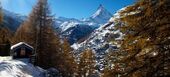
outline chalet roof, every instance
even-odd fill
[[[25,45],[33,49],[33,47],[24,42],[20,42],[16,44],[12,46],[11,45],[11,50],[12,50],[17,47],[21,45]]]

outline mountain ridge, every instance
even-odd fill
[[[56,20],[55,24],[56,24],[55,28],[59,29],[60,35],[64,37],[62,38],[67,38],[71,45],[72,44],[73,44],[77,42],[81,39],[85,37],[91,33],[96,29],[102,25],[108,22],[111,17],[112,17],[111,13],[106,10],[102,5],[100,5],[95,13],[91,16],[87,18],[82,19],[78,20],[80,19],[70,18],[60,17],[56,18]]]
[[[63,38],[67,38],[70,44],[73,44],[77,42],[81,39],[92,33],[94,30],[98,28],[102,25],[108,22],[108,20],[113,16],[103,7],[105,6],[100,5],[96,11],[93,15],[87,18],[83,19],[68,18],[64,17],[59,17],[55,18],[55,20],[54,29],[58,32],[62,39]],[[20,25],[27,19],[27,16],[23,16],[19,14],[14,13],[4,9],[3,11],[4,15],[4,20],[3,25],[4,25],[12,31],[15,32]],[[102,20],[104,21],[101,21]]]
[[[10,30],[14,32],[15,32],[20,25],[20,24],[24,22],[24,20],[28,17],[20,15],[9,11],[4,9],[2,10],[3,14],[3,18],[4,22],[3,20],[2,25],[3,25],[9,29]]]

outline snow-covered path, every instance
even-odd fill
[[[46,71],[29,63],[17,60],[12,60],[8,57],[4,58],[6,57],[0,57],[0,77],[44,77],[43,74],[43,73]]]

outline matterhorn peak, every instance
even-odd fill
[[[106,23],[112,16],[112,15],[107,9],[106,10],[102,4],[100,4],[97,10],[91,17],[91,19],[92,19],[99,23]]]
[[[98,10],[106,10],[102,4],[100,4],[98,8]]]

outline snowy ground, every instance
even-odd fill
[[[0,56],[0,64],[2,61],[11,60],[13,58],[11,56],[3,57]]]
[[[44,72],[46,71],[42,69],[27,62],[25,62],[18,60],[12,60],[12,58],[10,57],[0,57],[0,77],[44,77]]]

